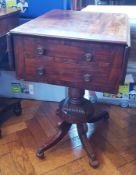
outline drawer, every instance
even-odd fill
[[[53,61],[58,62],[71,63],[69,64],[75,63],[79,63],[88,65],[88,64],[100,62],[108,62],[110,63],[114,57],[117,46],[108,44],[97,43],[81,41],[58,39],[30,37],[24,37],[24,50],[25,58],[28,59],[46,59],[50,57],[53,58]]]
[[[111,44],[87,42],[71,41],[63,39],[56,39],[26,36],[18,36],[20,35],[14,37],[16,63],[17,71],[17,78],[37,82],[45,82],[47,83],[71,87],[79,87],[85,89],[93,90],[98,91],[116,93],[120,82],[123,68],[123,62],[124,46],[116,44],[116,47],[113,43],[113,48]],[[84,54],[89,52],[89,48],[95,55],[91,61],[86,60],[82,59]],[[42,45],[43,43],[45,50],[40,50],[41,54],[37,54],[37,47]],[[39,45],[36,43],[40,43]]]
[[[75,87],[79,87],[87,89],[95,89],[99,90],[98,86],[99,87],[105,86],[108,82],[109,80],[110,70],[111,70],[109,65],[107,64],[102,64],[96,69],[92,66],[84,66],[73,64],[58,63],[50,61],[47,62],[46,60],[45,62],[42,60],[26,59],[25,62],[25,72],[24,79],[26,80],[38,82],[44,82],[52,84],[62,85]]]

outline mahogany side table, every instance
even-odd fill
[[[23,25],[11,30],[12,37],[14,45],[14,50],[16,66],[17,78],[37,82],[43,82],[51,84],[61,85],[69,87],[69,93],[67,98],[60,102],[60,104],[57,113],[61,118],[63,122],[58,125],[58,134],[47,143],[37,150],[37,156],[42,159],[45,151],[60,141],[66,134],[73,123],[77,125],[78,134],[85,149],[90,159],[90,164],[94,167],[98,166],[98,162],[86,135],[87,131],[87,123],[95,122],[101,119],[110,117],[106,111],[95,117],[93,107],[90,101],[84,98],[84,89],[115,93],[117,93],[119,85],[124,79],[127,62],[127,54],[130,41],[129,40],[130,34],[129,30],[128,17],[124,14],[100,13],[92,13],[73,11],[54,10],[35,19]]]

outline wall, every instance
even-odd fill
[[[64,98],[66,97],[66,93],[67,89],[65,87],[52,85],[42,83],[28,82],[21,80],[17,80],[16,77],[15,72],[11,71],[1,71],[0,74],[0,96],[8,97],[12,97],[30,99],[42,100],[51,101],[60,101]]]
[[[54,9],[70,9],[71,7],[71,0],[41,0],[43,1],[37,0],[26,0],[24,1],[28,3],[28,8],[25,9],[25,12],[21,13],[21,17],[30,18],[34,18],[43,14],[46,12],[47,12]],[[18,0],[0,0],[1,1],[5,1],[7,6],[9,7],[13,7],[15,8],[17,7],[19,2],[21,1]]]

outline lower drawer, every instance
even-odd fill
[[[110,87],[106,85],[111,83],[110,82],[110,77],[109,79],[111,69],[109,63],[101,64],[97,68],[92,66],[83,66],[75,64],[68,64],[60,63],[49,61],[49,62],[41,60],[37,60],[27,59],[25,61],[25,70],[24,79],[36,82],[45,82],[47,83],[74,87],[78,87],[86,89],[93,89],[98,91],[102,89],[110,92]],[[113,83],[112,81],[111,84]]]

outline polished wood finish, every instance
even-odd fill
[[[8,46],[9,43],[7,43],[7,33],[13,28],[17,27],[19,24],[19,11],[17,10],[12,9],[0,8],[0,70],[3,69],[5,70],[13,68],[13,60],[2,60],[5,58],[9,56],[11,59]],[[0,98],[0,126],[8,117],[9,119],[9,115],[6,115],[6,113],[7,111],[12,109],[16,114],[16,115],[20,115],[21,113],[21,109],[20,100],[18,99],[13,99],[7,98],[9,99],[4,98]],[[1,130],[0,132],[0,137],[1,135]]]
[[[52,11],[47,13],[39,17],[34,20],[32,20],[26,24],[22,25],[19,27],[12,30],[11,32],[26,35],[30,35],[47,37],[56,38],[62,38],[79,40],[88,41],[105,42],[112,43],[116,43],[128,45],[129,43],[128,37],[129,35],[129,31],[128,19],[127,15],[123,14],[101,13],[90,13],[79,11],[58,10],[54,10]]]
[[[57,143],[65,136],[69,129],[70,129],[71,125],[75,123],[77,127],[77,131],[80,139],[90,159],[89,161],[91,166],[93,167],[97,167],[99,164],[99,162],[97,160],[91,145],[87,137],[88,127],[86,123],[93,123],[102,119],[108,120],[107,119],[109,118],[109,114],[106,112],[101,113],[96,115],[94,115],[94,110],[93,106],[90,102],[90,101],[84,98],[84,90],[79,89],[75,88],[70,88],[69,91],[69,97],[60,102],[59,108],[57,111],[57,115],[61,118],[63,122],[61,123],[59,123],[58,130],[59,128],[58,134],[53,137],[48,143],[49,144],[45,144],[37,150],[37,157],[42,158],[44,158],[44,152],[53,146]]]
[[[98,43],[94,42],[78,41],[62,39],[52,39],[27,36],[18,35],[14,36],[15,48],[16,61],[17,73],[18,78],[39,82],[45,82],[53,84],[69,86],[100,91],[112,92],[117,92],[119,84],[121,80],[121,73],[125,71],[125,68],[123,71],[123,64],[127,64],[124,60],[123,56],[125,49],[125,45],[107,44]],[[38,54],[38,49],[43,50],[43,53]]]
[[[76,87],[80,87],[84,89],[89,89],[99,91],[104,91],[113,93],[117,92],[119,84],[122,79],[123,72],[125,72],[124,68],[127,63],[124,56],[125,51],[129,43],[128,36],[130,35],[128,27],[128,20],[126,15],[97,13],[89,13],[70,11],[53,11],[27,23],[11,31],[13,35],[15,50],[16,61],[17,73],[18,78],[29,80],[61,85]],[[105,18],[107,22],[105,24]]]
[[[77,133],[75,124],[72,126],[69,132],[61,142],[51,149],[47,151],[45,159],[41,160],[37,159],[35,155],[35,149],[40,145],[45,143],[56,134],[57,124],[58,122],[62,122],[55,113],[59,103],[51,102],[45,102],[30,100],[23,100],[22,102],[23,114],[18,118],[13,115],[9,120],[5,122],[2,128],[4,136],[0,141],[0,173],[6,175],[53,175],[110,175],[135,175],[136,167],[136,136],[136,108],[122,108],[118,106],[96,104],[96,110],[100,110],[103,109],[108,111],[110,115],[110,119],[106,122],[98,122],[94,129],[94,124],[88,124],[88,137],[93,146],[97,151],[98,155],[97,156],[101,163],[97,169],[90,168],[88,164],[88,159],[86,154],[82,146]],[[92,135],[92,133],[95,128],[95,131]]]
[[[92,13],[69,11],[55,10],[50,12],[15,29],[11,30],[14,45],[14,49],[16,60],[17,77],[26,80],[61,85],[70,87],[69,90],[69,96],[60,103],[57,113],[63,122],[58,126],[58,134],[50,140],[48,144],[45,144],[37,150],[37,155],[39,158],[43,158],[44,152],[62,139],[70,127],[74,122],[77,126],[77,130],[82,143],[90,159],[90,163],[94,168],[99,164],[87,138],[87,123],[91,123],[101,119],[105,119],[109,117],[107,111],[95,116],[93,106],[90,101],[84,98],[84,89],[101,91],[115,93],[117,92],[119,85],[125,74],[125,70],[127,62],[127,49],[129,45],[129,29],[127,16],[123,14],[116,14]]]
[[[128,62],[128,66],[127,64],[128,70],[128,72],[131,72],[131,69],[134,73],[135,72],[136,64],[136,15],[135,10],[136,12],[136,6],[119,5],[111,5],[109,6],[105,5],[107,6],[100,5],[102,6],[89,5],[83,9],[82,10],[82,11],[89,12],[99,12],[97,11],[104,13],[110,13],[108,12],[117,13],[123,13],[128,15],[130,24],[131,41],[131,48],[129,53]]]

